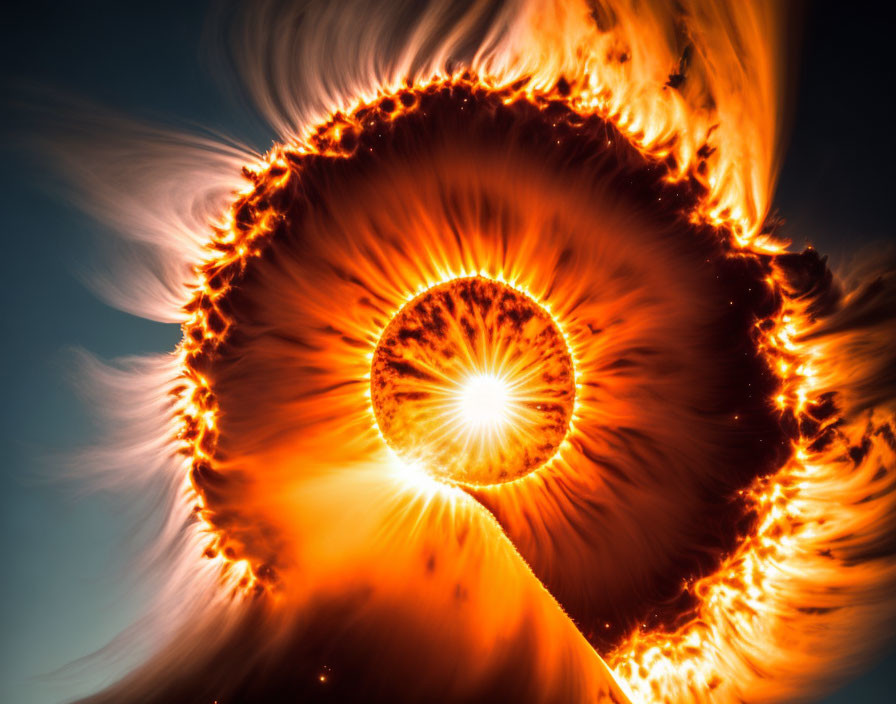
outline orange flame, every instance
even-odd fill
[[[600,681],[587,690],[640,702],[789,701],[850,666],[869,644],[852,633],[872,630],[872,622],[893,614],[888,592],[896,582],[896,560],[869,547],[890,528],[894,514],[893,398],[862,409],[861,387],[874,372],[873,350],[855,342],[862,332],[828,331],[812,297],[797,288],[782,258],[787,245],[773,236],[767,221],[779,154],[784,22],[776,3],[717,3],[695,0],[674,4],[622,1],[526,3],[497,22],[469,63],[447,67],[461,35],[481,17],[478,5],[426,61],[417,61],[411,45],[391,70],[362,76],[315,115],[270,116],[284,131],[284,144],[274,147],[259,166],[243,170],[247,183],[206,245],[185,307],[175,401],[177,436],[190,470],[190,497],[208,542],[205,554],[219,565],[224,581],[237,595],[248,592],[289,599],[290,578],[246,550],[206,505],[205,485],[233,467],[232,456],[220,460],[221,425],[228,422],[206,367],[238,325],[225,303],[232,287],[284,223],[283,199],[301,184],[309,158],[342,160],[354,156],[372,118],[396,120],[420,110],[417,96],[427,91],[458,87],[499,96],[505,104],[529,103],[545,114],[557,103],[584,119],[596,115],[614,126],[649,162],[662,167],[670,184],[687,184],[701,193],[690,220],[713,227],[734,256],[770,264],[765,286],[781,304],[774,318],[755,321],[756,349],[777,377],[776,395],[766,400],[795,435],[789,459],[776,471],[755,481],[742,495],[757,519],[716,571],[687,586],[697,604],[686,623],[632,631],[605,657],[611,676],[550,599],[540,606],[550,638],[575,640],[574,650]],[[345,461],[385,462],[369,410],[369,363],[382,330],[401,305],[422,290],[455,277],[483,275],[511,283],[551,308],[576,361],[577,384],[596,368],[584,323],[573,316],[571,302],[581,291],[552,289],[550,267],[555,264],[535,235],[520,240],[521,253],[515,262],[503,262],[486,233],[476,233],[466,249],[449,250],[437,235],[414,246],[417,268],[407,260],[391,262],[389,272],[360,260],[347,266],[374,283],[378,298],[368,319],[343,311],[312,310],[321,300],[308,301],[308,317],[323,321],[327,313],[353,343],[339,348],[322,341],[314,359],[335,366],[347,386],[332,401],[333,413],[342,413],[331,437],[355,433]],[[414,533],[471,522],[482,540],[498,540],[500,561],[522,561],[498,526],[465,494],[393,466],[400,524]],[[482,650],[514,608],[481,594],[476,609],[493,615],[472,640]],[[347,568],[318,545],[335,582],[346,577]],[[340,536],[346,555],[364,559],[354,537]],[[522,584],[533,575],[519,564],[505,568]],[[593,398],[577,399],[576,418],[594,410]],[[266,498],[286,513],[293,495]],[[258,97],[262,106],[291,105],[273,95]],[[419,25],[414,40],[423,45],[432,24]],[[518,490],[536,495],[537,476]],[[308,521],[296,519],[290,530],[311,529]],[[401,581],[380,573],[383,584]],[[301,491],[328,493],[315,485]],[[258,459],[275,467],[279,458]]]

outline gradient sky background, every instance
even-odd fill
[[[71,662],[100,648],[132,622],[143,597],[125,575],[131,519],[112,495],[79,495],[76,485],[48,480],[69,448],[89,444],[98,431],[69,379],[73,348],[83,348],[104,359],[171,350],[179,339],[178,326],[148,322],[117,311],[100,302],[82,283],[82,274],[107,236],[100,227],[46,188],[47,172],[16,143],[21,119],[14,104],[27,86],[43,86],[94,101],[121,113],[167,122],[191,122],[230,133],[262,149],[273,139],[220,89],[213,70],[203,58],[201,38],[208,10],[205,2],[36,2],[3,11],[0,71],[5,108],[0,117],[4,163],[0,190],[4,255],[0,260],[3,406],[0,412],[0,546],[4,567],[0,581],[0,701],[11,704],[60,702],[90,691],[101,681]],[[861,248],[893,238],[894,172],[892,23],[870,9],[881,3],[813,3],[807,11],[795,115],[775,205],[787,221],[787,233],[797,243],[810,242],[837,261],[846,261]],[[896,652],[889,651],[865,673],[818,704],[890,703],[896,683]]]

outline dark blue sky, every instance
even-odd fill
[[[123,113],[162,120],[190,121],[231,133],[264,149],[272,137],[228,99],[201,58],[200,40],[207,11],[205,3],[85,2],[37,2],[4,11],[2,31],[3,151],[6,167],[2,173],[3,224],[2,291],[2,422],[0,426],[0,533],[5,567],[0,588],[0,702],[40,704],[68,699],[99,683],[78,675],[78,667],[53,671],[102,646],[130,623],[143,596],[121,571],[126,561],[129,520],[111,495],[78,496],[74,485],[47,480],[69,448],[89,444],[98,431],[69,381],[73,348],[84,348],[102,358],[171,350],[180,336],[176,326],[147,322],[107,307],[85,288],[79,277],[103,241],[103,230],[46,188],[47,172],[17,144],[21,115],[14,106],[24,87],[39,85],[89,99]],[[838,7],[819,2],[808,9],[795,116],[776,203],[795,242],[809,241],[837,259],[870,244],[893,238],[894,155],[890,24],[855,2]],[[891,702],[896,681],[896,655],[882,655],[882,663],[824,700],[823,704]]]

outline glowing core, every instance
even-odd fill
[[[572,358],[560,329],[547,311],[527,295],[499,281],[477,276],[454,279],[434,286],[409,302],[395,315],[382,334],[374,353],[371,372],[371,399],[376,420],[385,441],[404,461],[425,467],[429,474],[452,483],[479,486],[508,482],[529,474],[553,457],[568,432],[575,400],[575,377]]]
[[[509,392],[508,387],[504,380],[495,375],[486,373],[473,376],[462,387],[459,403],[459,408],[462,419],[467,425],[485,431],[498,429],[508,420],[509,410]]]

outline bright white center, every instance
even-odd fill
[[[489,374],[481,374],[470,378],[462,387],[460,397],[460,415],[464,422],[473,427],[482,429],[497,428],[505,421],[508,411],[509,394],[507,384],[499,377]]]

